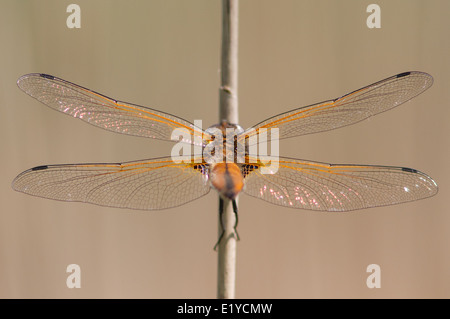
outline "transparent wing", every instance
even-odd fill
[[[278,164],[278,171],[274,174],[262,174],[260,169],[264,166],[262,163],[242,166],[242,172],[245,178],[244,192],[250,195],[277,205],[304,209],[324,211],[346,211],[395,204],[422,199],[435,195],[438,191],[438,187],[434,180],[423,173],[413,169],[398,167],[358,165],[336,165],[285,158],[280,158],[279,162],[273,161]]]
[[[365,87],[338,98],[312,105],[295,109],[288,112],[277,115],[257,124],[253,128],[257,130],[251,132],[247,131],[242,137],[246,134],[250,136],[258,133],[258,129],[263,128],[269,129],[274,128],[279,128],[279,138],[281,139],[335,129],[341,127],[356,123],[379,113],[386,111],[399,105],[411,99],[427,90],[433,84],[433,79],[431,75],[421,72],[414,71],[399,74],[388,78]]]
[[[56,200],[85,202],[105,206],[148,210],[163,209],[178,206],[198,198],[208,193],[210,189],[208,181],[208,169],[206,164],[183,163],[177,164],[173,162],[170,157],[161,158],[117,164],[74,164],[41,166],[30,169],[22,173],[15,178],[12,185],[15,190],[28,194]]]
[[[199,141],[201,141],[202,135],[202,131],[191,123],[185,120],[175,116],[149,108],[115,100],[108,97],[75,84],[53,76],[44,74],[28,74],[19,78],[17,82],[19,88],[32,97],[53,109],[82,120],[92,125],[111,131],[124,134],[166,140],[171,140],[171,135],[174,129],[179,128],[187,130],[191,137],[191,141],[194,141],[193,136],[199,136]],[[210,136],[203,132],[206,139]]]

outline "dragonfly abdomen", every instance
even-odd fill
[[[212,186],[217,190],[222,197],[227,198],[232,200],[236,198],[238,194],[242,191],[244,183],[244,179],[242,175],[239,167],[234,163],[229,163],[225,162],[221,163],[213,164],[211,168],[211,173],[210,178]]]

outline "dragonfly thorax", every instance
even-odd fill
[[[231,162],[235,163],[239,162],[238,159],[239,156],[244,156],[245,151],[243,145],[239,145],[238,140],[238,136],[242,134],[244,130],[240,125],[228,123],[227,121],[222,121],[221,123],[210,126],[206,131],[210,137],[208,143],[205,148],[203,154],[205,160],[210,163]]]

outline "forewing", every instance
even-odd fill
[[[370,85],[338,98],[312,105],[295,109],[288,112],[277,115],[257,124],[253,127],[256,131],[251,131],[247,130],[242,136],[246,135],[251,136],[258,133],[260,129],[279,128],[279,139],[287,138],[330,130],[356,123],[372,116],[396,107],[422,93],[432,85],[433,79],[431,75],[421,72],[413,71],[396,75]]]
[[[278,171],[273,174],[262,174],[261,169],[265,165],[260,162],[254,165],[243,165],[242,172],[245,178],[244,192],[250,195],[277,205],[321,211],[348,211],[372,207],[396,204],[422,199],[435,195],[438,190],[437,184],[430,177],[423,173],[413,169],[398,167],[358,165],[336,165],[285,158],[280,158],[278,163],[274,158],[274,164],[278,165]]]
[[[198,141],[202,141],[202,130],[185,120],[175,116],[149,108],[115,100],[106,96],[75,84],[53,76],[44,74],[28,74],[19,78],[17,82],[19,88],[29,95],[53,109],[82,120],[92,125],[118,133],[164,140],[171,140],[171,135],[174,129],[183,129],[189,133],[190,140],[184,139],[183,142],[194,143],[194,136],[198,136]],[[209,135],[203,132],[205,139],[209,139]]]
[[[16,177],[13,183],[13,188],[18,191],[35,196],[64,201],[74,201],[90,203],[104,206],[148,210],[163,209],[178,206],[198,198],[208,193],[210,189],[208,181],[208,169],[206,163],[174,163],[170,157],[161,158],[117,164],[76,164],[40,166],[25,171]]]

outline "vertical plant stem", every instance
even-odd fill
[[[223,12],[222,17],[222,39],[221,62],[221,82],[220,93],[219,120],[226,120],[231,123],[238,124],[238,100],[237,96],[238,84],[238,0],[222,0],[222,8]]]
[[[238,124],[238,102],[237,93],[238,71],[238,0],[222,0],[222,37],[221,60],[221,85],[220,90],[219,121],[225,120],[230,123],[234,124]],[[225,200],[224,205],[224,209],[222,218],[225,231],[223,238],[219,244],[218,249],[218,284],[217,297],[221,299],[231,299],[235,297],[236,253],[236,238],[234,234],[235,217],[231,201]],[[219,235],[222,231],[219,220]]]

